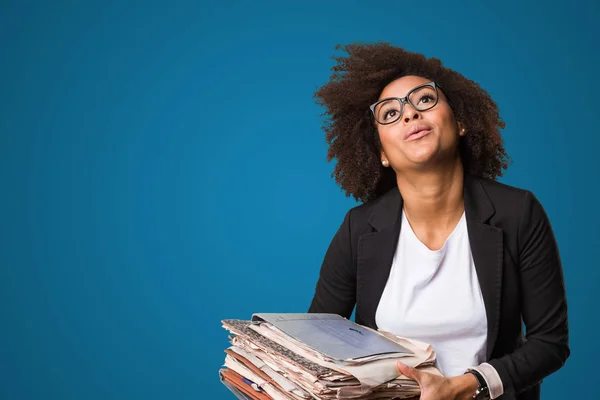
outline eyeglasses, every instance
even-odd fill
[[[424,111],[431,109],[437,104],[439,98],[437,89],[438,85],[433,81],[416,87],[410,90],[404,98],[388,98],[380,100],[369,107],[376,121],[380,124],[385,125],[393,123],[400,119],[402,115],[404,102],[410,104],[415,110]]]

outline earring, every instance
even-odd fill
[[[387,160],[382,160],[382,164],[384,167],[388,167],[389,165],[389,161]]]
[[[465,133],[465,128],[462,128],[462,133]]]

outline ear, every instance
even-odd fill
[[[457,121],[458,133],[461,137],[466,135],[467,133],[467,131],[465,127],[461,121]]]

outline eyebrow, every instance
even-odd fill
[[[407,97],[409,93],[418,88],[425,87],[432,87],[431,84],[431,83],[435,81],[430,81],[418,85],[410,89],[406,92],[404,96],[392,96],[383,98],[378,100],[378,101],[382,101],[384,100],[401,98],[402,99]]]
[[[394,104],[392,103],[385,103],[386,100],[397,100],[397,98],[393,97],[389,97],[391,98],[385,98],[378,101],[380,106],[381,106],[385,104]]]

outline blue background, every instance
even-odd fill
[[[219,320],[226,318],[247,318],[254,312],[303,312],[309,307],[324,251],[353,199],[347,199],[331,178],[319,108],[312,100],[313,91],[328,80],[336,43],[384,41],[442,59],[445,65],[480,83],[498,103],[507,127],[502,133],[513,162],[502,182],[532,190],[540,198],[553,224],[562,255],[569,300],[572,354],[564,368],[544,381],[543,399],[593,398],[600,392],[592,377],[600,347],[597,339],[600,260],[597,205],[599,190],[598,74],[599,3],[594,1],[546,2],[386,2],[230,1],[217,4],[175,1],[138,1],[66,2],[0,1],[0,325],[0,399],[183,399],[232,398],[216,377],[228,342]]]

